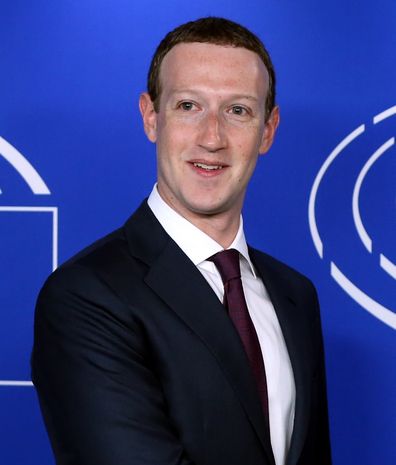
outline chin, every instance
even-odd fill
[[[212,203],[204,204],[200,204],[190,205],[189,208],[190,211],[196,214],[204,216],[210,216],[223,213],[229,210],[226,205],[222,203],[220,204],[216,204]]]

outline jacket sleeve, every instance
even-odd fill
[[[36,308],[34,342],[32,358],[32,378],[37,390],[44,419],[58,465],[194,465],[187,457],[179,440],[178,435],[169,415],[159,380],[150,366],[150,355],[143,330],[133,318],[133,314],[108,286],[87,269],[74,265],[57,271],[49,279],[40,293]]]

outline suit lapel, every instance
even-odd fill
[[[203,342],[216,359],[243,407],[251,424],[264,448],[269,464],[274,465],[274,461],[269,436],[263,416],[259,399],[245,353],[239,337],[223,306],[204,278],[198,270],[176,244],[165,232],[146,205],[142,205],[132,218],[127,224],[129,244],[133,254],[146,262],[149,266],[149,270],[145,278],[147,284],[185,323]]]
[[[298,307],[289,286],[278,272],[274,269],[266,262],[264,254],[259,254],[250,248],[250,256],[263,280],[272,302],[282,330],[290,358],[294,376],[296,389],[296,397],[295,416],[290,448],[287,460],[287,465],[294,465],[298,462],[306,437],[310,413],[311,377],[305,361],[312,358],[311,350],[305,328],[306,322],[301,316],[301,311]]]

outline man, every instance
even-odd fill
[[[56,458],[59,465],[329,465],[330,457],[322,340],[317,299],[312,285],[306,278],[265,254],[246,246],[241,215],[245,192],[259,155],[270,149],[279,120],[279,111],[275,104],[275,78],[271,61],[263,45],[249,30],[222,18],[205,18],[183,25],[168,34],[158,47],[149,72],[148,91],[139,98],[146,136],[157,145],[158,182],[150,196],[121,228],[74,257],[49,278],[38,299],[33,357],[33,379]],[[228,277],[224,257],[238,270]]]

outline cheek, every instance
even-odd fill
[[[157,133],[157,144],[163,147],[171,148],[175,148],[183,146],[188,138],[187,136],[189,129],[186,125],[181,124],[178,120],[165,118],[160,118]]]
[[[253,138],[245,138],[239,142],[236,146],[236,158],[239,163],[240,169],[239,175],[238,177],[240,182],[246,183],[251,177],[256,165],[258,159],[259,153],[259,144],[257,138]]]
[[[257,152],[258,154],[258,149],[261,143],[263,131],[260,130],[260,127],[256,126],[246,126],[242,128],[233,128],[229,127],[229,132],[230,136],[234,141],[235,146],[248,157],[250,153],[251,154]]]
[[[184,155],[187,151],[187,147],[183,133],[171,131],[162,131],[159,135],[156,148],[157,154],[157,161],[159,168],[163,173],[167,172],[167,176],[177,176],[184,168],[183,160],[185,157]]]
[[[236,152],[236,156],[240,161],[243,165],[247,166],[253,164],[255,164],[258,157],[259,151],[259,140],[255,137],[241,137],[235,146]]]

